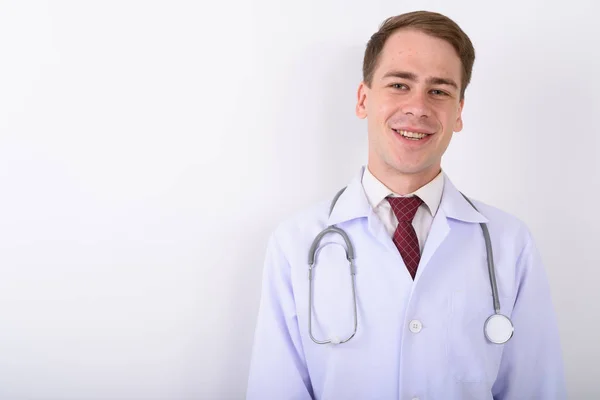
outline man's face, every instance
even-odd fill
[[[380,55],[370,88],[361,82],[358,92],[357,116],[368,119],[369,167],[374,174],[393,176],[415,174],[433,179],[441,167],[441,158],[448,146],[453,133],[462,130],[461,114],[464,101],[460,100],[461,74],[461,61],[453,47],[447,42],[418,31],[406,29],[397,31],[389,37]]]

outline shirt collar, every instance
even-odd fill
[[[364,181],[366,167],[362,167],[359,172],[336,200],[335,207],[331,211],[328,220],[328,224],[331,225],[359,218],[368,217],[371,211],[372,207],[366,193],[367,191],[364,187]],[[431,209],[435,209],[439,206],[440,210],[445,217],[471,223],[487,223],[488,219],[472,207],[463,196],[455,187],[448,177],[442,171],[443,183],[443,193],[437,201],[438,206],[431,204]],[[380,203],[386,198],[382,197]],[[439,178],[438,175],[432,182]],[[418,189],[415,194],[419,193]]]
[[[433,180],[415,191],[405,196],[401,196],[395,193],[374,176],[367,167],[364,171],[362,179],[362,184],[364,188],[365,194],[372,208],[376,210],[388,196],[397,197],[407,197],[416,195],[423,201],[431,215],[435,216],[440,204],[444,188],[444,172],[440,172]]]

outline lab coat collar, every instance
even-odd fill
[[[458,220],[471,223],[486,223],[490,221],[468,203],[461,193],[454,185],[444,172],[445,185],[444,183],[444,189],[440,206],[447,218]]]
[[[329,226],[359,218],[365,217],[369,216],[370,206],[362,185],[362,178],[365,166],[363,166],[338,199],[328,219],[328,224]]]
[[[328,219],[329,226],[359,218],[368,217],[371,207],[364,191],[361,179],[364,173],[364,166],[363,166],[338,199]],[[444,187],[440,207],[446,217],[453,219],[471,223],[487,223],[488,219],[472,207],[464,198],[444,172]]]

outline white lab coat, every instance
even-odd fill
[[[566,398],[562,360],[557,326],[545,271],[529,231],[522,221],[491,206],[474,201],[479,213],[465,200],[446,175],[442,199],[426,242],[414,282],[411,278],[398,251],[368,202],[361,183],[362,169],[339,199],[330,217],[328,200],[282,223],[270,237],[264,269],[262,292],[247,392],[248,400],[319,399],[327,400],[408,399],[432,400],[537,399],[549,400]],[[355,338],[341,345],[317,345],[308,335],[308,251],[315,236],[326,227],[334,224],[347,232],[355,248],[358,328]],[[349,269],[342,246],[328,245],[318,253],[314,281],[313,334],[318,339],[326,339],[335,335],[343,339],[353,332],[353,305]],[[487,222],[491,237],[502,313],[511,317],[515,327],[514,337],[505,345],[490,344],[484,337],[484,321],[494,312],[483,237],[479,222]],[[340,235],[327,235],[321,243],[344,243]]]

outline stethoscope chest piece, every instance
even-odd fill
[[[492,314],[486,321],[484,327],[484,332],[487,339],[491,342],[495,344],[503,344],[507,342],[512,338],[514,331],[514,327],[510,319],[506,316],[502,314]]]

